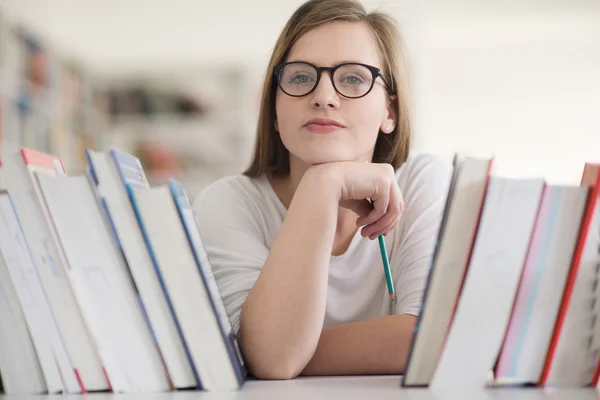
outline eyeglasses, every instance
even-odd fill
[[[277,80],[278,85],[285,94],[294,97],[301,97],[309,94],[316,88],[324,71],[328,71],[333,86],[337,93],[346,98],[355,99],[366,96],[372,89],[377,77],[381,77],[387,88],[390,92],[390,86],[384,77],[380,69],[376,67],[360,63],[345,63],[332,67],[318,67],[306,62],[288,62],[290,63],[279,64],[274,67],[273,72]]]

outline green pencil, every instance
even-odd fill
[[[388,290],[390,297],[393,302],[395,299],[395,291],[392,279],[391,271],[390,270],[385,241],[383,235],[379,235],[378,240],[384,269],[385,273]]]
[[[391,303],[390,304],[390,311],[393,315],[395,311],[395,290],[389,263],[385,241],[383,235],[379,235],[378,239],[383,265],[387,286],[388,291]],[[373,203],[370,199],[369,201],[373,208]]]

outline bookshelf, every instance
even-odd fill
[[[204,187],[211,182],[226,175],[239,173],[248,165],[253,148],[260,90],[260,81],[255,70],[243,64],[189,67],[174,70],[170,73],[147,71],[136,76],[108,77],[103,81],[103,94],[109,110],[110,125],[105,133],[106,140],[111,145],[139,157],[145,168],[150,185],[162,184],[170,177],[175,177],[185,185],[190,196],[194,197]]]
[[[105,147],[103,133],[107,125],[106,115],[96,78],[77,60],[59,53],[38,34],[22,24],[7,13],[5,9],[0,8],[0,156],[4,156],[22,147],[27,147],[41,152],[58,155],[63,160],[67,172],[72,173],[82,172],[85,164],[85,159],[81,156],[85,147]]]

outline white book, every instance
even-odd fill
[[[77,393],[83,390],[90,391],[107,390],[108,386],[97,351],[83,318],[65,271],[65,261],[62,249],[58,246],[53,224],[48,215],[47,208],[33,174],[37,172],[54,179],[65,173],[59,158],[26,149],[5,159],[6,177],[5,182],[12,200],[34,263],[62,339],[63,349],[56,353],[66,389],[69,393]]]
[[[554,334],[541,381],[547,386],[562,387],[583,387],[596,384],[594,379],[600,358],[600,347],[597,340],[600,335],[600,217],[600,176],[598,172],[600,166],[587,164],[583,174],[582,187],[592,187],[582,224],[578,241],[555,329]]]
[[[2,253],[0,248],[0,322],[0,370],[4,394],[42,394],[48,391],[36,350],[33,343],[20,301]],[[4,236],[5,230],[0,219],[0,237]],[[31,305],[25,303],[26,307]],[[57,370],[57,365],[53,368]]]
[[[8,194],[0,195],[0,248],[10,276],[21,305],[46,383],[48,393],[59,393],[65,390],[64,382],[61,377],[60,367],[55,358],[55,351],[60,351],[62,344],[53,316],[47,301],[45,292],[39,280],[37,271],[29,252],[27,244],[21,230],[20,223],[14,211],[13,205]]]
[[[570,268],[589,191],[588,188],[548,185],[545,189],[538,218],[536,223],[531,246],[529,250],[511,319],[496,369],[496,380],[509,378],[514,382],[537,383],[540,379],[561,301],[562,296],[556,295],[563,293]]]
[[[86,176],[76,176],[53,179],[43,175],[36,175],[68,263],[68,272],[84,315],[97,344],[113,390],[117,392],[151,392],[166,391],[170,388],[163,364],[148,327],[146,320],[114,237],[106,221],[93,189],[93,185]]]
[[[544,181],[540,179],[512,179],[493,176],[489,181],[485,202],[475,243],[456,311],[445,345],[430,386],[436,389],[452,387],[484,388],[489,382],[490,375],[500,349],[509,320],[522,269],[539,207]]]
[[[203,280],[194,251],[189,242],[185,228],[180,217],[176,203],[169,187],[165,186],[150,189],[130,188],[131,196],[149,247],[155,259],[157,270],[160,275],[174,309],[195,366],[198,372],[203,389],[208,391],[237,390],[241,384],[232,363],[223,332],[219,326],[220,322],[225,323],[224,316],[218,307],[213,309],[211,297]]]
[[[138,292],[174,387],[179,388],[197,387],[199,382],[174,318],[155,270],[130,199],[126,190],[125,183],[141,187],[149,187],[138,159],[128,154],[114,150],[108,153],[86,150],[90,166],[90,172],[95,181],[98,194],[106,204],[107,216],[113,224],[117,238],[123,251],[129,270],[137,288]]]
[[[198,269],[205,287],[206,292],[213,307],[213,312],[221,332],[222,338],[229,356],[230,364],[237,379],[238,388],[241,388],[245,382],[247,375],[245,364],[237,339],[233,331],[232,325],[227,312],[203,242],[201,238],[188,195],[183,184],[172,178],[168,180],[168,185],[179,215],[180,219],[186,233],[192,252],[195,256]]]
[[[453,180],[449,190],[445,212],[423,302],[422,310],[415,326],[415,332],[402,385],[406,387],[415,386],[426,386],[430,383],[443,348],[447,333],[451,323],[456,302],[459,296],[473,241],[476,233],[488,179],[491,172],[493,160],[456,156],[454,163]]]

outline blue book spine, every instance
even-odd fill
[[[225,311],[220,294],[217,287],[209,282],[208,274],[212,274],[211,268],[206,257],[200,256],[206,254],[204,247],[201,241],[196,223],[185,216],[191,214],[191,205],[188,197],[182,184],[176,180],[171,178],[168,183],[172,195],[187,237],[197,263],[199,272],[210,299],[212,308],[220,329],[226,348],[240,387],[244,384],[247,374],[242,355],[235,337],[232,331],[230,321]]]
[[[130,185],[135,188],[143,187],[144,188],[149,188],[149,186],[144,170],[140,161],[138,158],[128,153],[112,148],[110,151],[110,155],[116,167],[123,185]]]
[[[154,344],[161,358],[170,386],[174,387],[173,383],[171,378],[159,345],[145,306],[134,278],[129,267],[127,259],[117,230],[107,202],[105,198],[98,193],[98,196],[101,207],[104,211],[105,217],[107,222],[110,226],[113,235],[114,241],[120,252],[121,257],[125,265],[129,280],[134,289],[138,304],[144,318],[147,327],[153,339]],[[89,149],[85,150],[88,162],[90,174],[94,185],[98,186],[99,182],[93,161]]]
[[[89,149],[85,149],[85,153],[87,161],[88,161],[88,165],[91,177],[95,185],[98,185],[98,180],[91,157]]]
[[[146,228],[141,215],[137,201],[135,197],[135,188],[131,185],[125,185],[134,210],[150,256],[153,265],[163,291],[170,311],[173,317],[178,334],[181,340],[192,370],[195,379],[197,383],[197,390],[203,390],[202,384],[190,351],[184,336],[167,288],[162,275],[159,264]]]
[[[144,318],[146,325],[152,336],[153,341],[156,347],[159,354],[161,354],[160,349],[157,343],[157,339],[151,324],[146,310],[132,275],[129,268],[125,268],[128,275],[129,279],[132,284],[135,291],[136,296],[138,303],[140,309]],[[121,259],[126,263],[126,258],[115,227],[114,221],[111,215],[107,204],[105,198],[101,198],[100,201],[106,215],[115,244],[117,245],[120,252]]]

